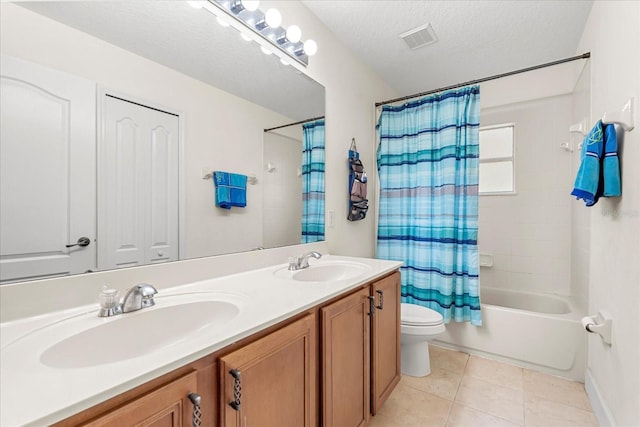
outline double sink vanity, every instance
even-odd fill
[[[99,305],[94,303],[3,322],[1,333],[1,426],[34,425],[180,425],[239,426],[365,426],[400,380],[400,294],[398,262],[326,255],[318,259],[310,259],[307,267],[280,264],[171,287],[162,287],[147,300],[146,307],[99,318]]]

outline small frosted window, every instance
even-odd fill
[[[481,130],[479,136],[480,159],[508,158],[513,156],[513,126],[506,126],[508,127],[493,128]]]
[[[500,162],[481,163],[479,170],[479,193],[488,193],[513,192],[513,161],[498,161]]]
[[[487,194],[512,193],[515,191],[514,184],[514,124],[505,124],[480,129],[479,136],[479,147],[480,151],[479,160],[479,194]]]

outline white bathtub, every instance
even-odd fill
[[[446,325],[446,331],[433,344],[481,355],[528,368],[583,382],[586,365],[586,333],[582,328],[580,322],[581,314],[576,312],[570,300],[559,296],[514,291],[492,288],[481,288],[481,303],[483,326],[479,327],[472,326],[468,322],[460,323],[452,322]]]

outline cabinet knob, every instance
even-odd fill
[[[201,397],[199,394],[191,392],[188,396],[189,400],[193,403],[192,422],[192,427],[200,427],[202,423],[202,414],[200,406],[201,404]]]
[[[235,411],[240,411],[241,401],[241,393],[242,389],[241,384],[241,372],[236,369],[230,369],[229,374],[234,378],[233,395],[233,400],[229,404]]]

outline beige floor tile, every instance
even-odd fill
[[[493,416],[460,404],[454,403],[446,427],[518,427],[522,424],[516,424],[508,420]]]
[[[444,369],[462,374],[465,368],[469,355],[465,353],[436,346],[429,343],[429,349],[430,361],[432,370],[435,368],[439,368]]]
[[[522,391],[489,383],[464,374],[458,392],[455,398],[455,402],[497,417],[506,419],[517,424],[524,424],[524,408]]]
[[[594,415],[591,411],[587,411],[568,405],[543,399],[533,396],[528,396],[525,400],[525,427],[597,427],[598,423]]]
[[[369,427],[397,427],[399,426],[396,419],[390,416],[386,416],[382,413],[378,413],[378,414],[370,419]]]
[[[402,376],[401,383],[409,387],[422,391],[427,392],[448,400],[453,401],[463,374],[439,368],[432,368],[430,375],[423,377]]]
[[[523,368],[474,355],[470,355],[463,375],[469,375],[482,380],[493,384],[511,388],[517,390],[523,390]]]
[[[452,403],[437,396],[408,387],[403,384],[399,384],[389,397],[374,419],[381,417],[369,425],[374,426],[382,426],[423,427],[444,427],[446,423],[450,409]],[[392,422],[396,424],[388,424]]]
[[[524,387],[525,397],[532,396],[555,402],[573,406],[580,409],[588,411],[592,410],[590,403],[583,384],[569,380],[526,369],[524,372]]]

